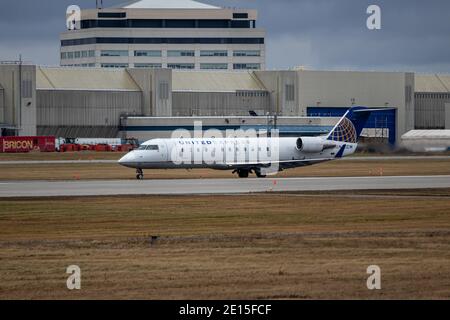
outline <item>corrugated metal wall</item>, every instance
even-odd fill
[[[445,104],[450,102],[450,93],[425,93],[415,92],[415,129],[445,129]]]
[[[68,138],[93,138],[97,137],[102,138],[114,138],[119,137],[119,128],[115,126],[37,126],[37,135],[42,136],[52,136]]]
[[[120,92],[116,91],[88,91],[44,90],[37,90],[37,125],[42,126],[78,126],[81,124],[85,126],[119,126],[120,122],[120,115],[125,113],[141,115],[141,92],[127,91]]]
[[[135,115],[140,115],[142,106],[142,93],[135,91],[101,91],[47,90],[37,90],[37,118],[38,134],[47,135],[52,135],[66,137],[109,137],[117,135],[120,122],[120,116],[124,114]]]
[[[241,91],[237,92],[172,92],[172,116],[189,116],[193,115],[202,116],[222,116],[233,115],[237,116],[244,115],[248,115],[248,111],[251,110],[264,114],[270,110],[270,97],[268,92],[248,91]]]

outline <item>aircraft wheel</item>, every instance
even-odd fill
[[[266,176],[266,175],[261,173],[261,169],[254,169],[253,171],[258,178],[265,178]]]
[[[136,177],[136,179],[141,180],[145,179],[144,178],[144,175],[142,174],[137,174]]]
[[[238,176],[241,178],[247,178],[249,175],[249,171],[247,170],[239,170],[238,172]]]

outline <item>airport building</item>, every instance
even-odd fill
[[[274,71],[206,71],[140,68],[110,69],[106,68],[52,67],[12,64],[0,64],[0,126],[2,135],[54,135],[60,137],[125,137],[143,140],[154,137],[170,137],[172,131],[178,128],[193,130],[195,120],[203,121],[204,129],[270,129],[276,125],[282,135],[319,135],[328,132],[349,106],[390,107],[395,109],[376,113],[371,118],[365,135],[393,144],[399,143],[401,135],[412,129],[439,129],[450,128],[450,76],[438,75],[426,75],[398,72],[361,72],[296,70]]]
[[[157,137],[169,137],[175,129],[193,130],[195,121],[201,121],[204,129],[256,129],[263,133],[275,127],[285,136],[320,135],[327,133],[350,106],[361,105],[387,109],[372,114],[363,135],[384,143],[398,144],[402,135],[413,129],[450,129],[450,75],[428,75],[400,72],[368,72],[293,70],[265,70],[265,31],[257,26],[257,11],[250,9],[222,8],[190,0],[139,0],[115,7],[82,10],[79,22],[69,26],[76,28],[61,34],[61,67],[48,67],[17,63],[0,63],[0,135],[41,136],[50,135],[69,138],[135,138],[142,140]]]
[[[61,49],[60,66],[116,68],[156,68],[210,70],[265,70],[265,30],[257,26],[257,11],[252,9],[222,8],[190,0],[143,0],[132,1],[118,7],[81,10],[80,22],[69,26],[76,29],[62,33],[60,37]]]

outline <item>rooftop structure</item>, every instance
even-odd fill
[[[253,9],[240,9],[222,8],[190,0],[143,0],[129,2],[123,5],[110,8],[83,9],[78,29],[70,30],[61,34],[61,66],[117,68],[157,68],[211,70],[265,70],[265,30],[256,27],[257,11]]]

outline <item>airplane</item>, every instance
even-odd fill
[[[117,162],[123,166],[136,169],[136,179],[144,179],[143,169],[162,169],[183,168],[187,169],[200,168],[208,168],[222,170],[232,170],[241,178],[247,178],[251,172],[260,178],[286,169],[310,165],[341,158],[354,153],[357,146],[358,139],[369,117],[371,112],[387,109],[372,109],[361,106],[354,106],[349,108],[339,121],[327,135],[312,137],[254,137],[200,138],[185,138],[153,139],[146,141],[138,148],[128,153]]]

